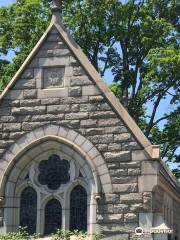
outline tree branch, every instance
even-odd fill
[[[156,121],[153,123],[153,126],[157,124],[161,121],[169,118],[174,115],[176,115],[176,113],[172,112],[171,114],[167,115],[164,116],[160,118]]]

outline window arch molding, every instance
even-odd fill
[[[16,204],[16,199],[18,188],[22,188],[18,185],[19,180],[25,177],[26,173],[26,169],[33,163],[35,155],[38,157],[44,152],[43,146],[47,151],[56,151],[59,147],[69,152],[69,157],[76,161],[80,161],[83,166],[85,162],[85,167],[90,169],[89,173],[87,172],[87,176],[93,181],[89,181],[89,185],[87,191],[91,191],[91,197],[95,204],[90,206],[91,208],[91,212],[95,212],[93,209],[96,204],[97,204],[94,198],[99,193],[96,187],[100,185],[100,181],[95,177],[96,175],[94,171],[89,163],[85,157],[86,154],[81,151],[77,151],[73,144],[66,144],[66,141],[59,140],[59,138],[52,136],[46,136],[35,142],[22,151],[18,153],[13,164],[13,169],[9,170],[9,174],[6,174],[7,179],[5,189],[12,189],[9,191],[13,194],[10,196],[14,197],[14,207]],[[8,219],[6,223],[7,231],[17,230],[17,226]],[[6,216],[10,215],[10,211],[8,215],[7,213],[9,205],[9,201],[7,197],[6,190],[5,195],[7,201],[5,208]],[[66,228],[68,223],[67,219],[62,219],[63,223],[63,227]],[[38,207],[39,214],[37,218],[39,223],[41,216],[40,211],[44,211]],[[37,231],[42,233],[42,226],[39,226]],[[93,234],[93,229],[91,228],[88,234]],[[78,184],[80,183],[81,179],[78,179]],[[26,180],[27,184],[29,184],[29,180]],[[89,175],[90,171],[93,175]],[[90,162],[91,160],[90,156],[89,158]],[[70,186],[68,184],[68,189]],[[12,227],[7,227],[11,225]],[[46,148],[49,146],[49,149]]]
[[[104,159],[99,152],[95,146],[87,139],[80,134],[71,129],[55,125],[46,125],[36,129],[29,133],[25,134],[15,142],[3,156],[4,160],[9,163],[5,168],[4,173],[1,180],[0,193],[0,197],[4,197],[5,190],[7,178],[20,157],[28,152],[28,150],[36,146],[40,143],[44,141],[50,140],[54,140],[58,142],[63,143],[68,146],[69,146],[86,159],[90,166],[93,171],[94,177],[96,181],[97,194],[101,193],[101,186],[104,193],[112,193],[113,191],[110,175]]]

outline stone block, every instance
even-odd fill
[[[35,79],[19,79],[16,83],[14,87],[13,88],[14,90],[25,89],[35,89],[36,87],[36,83]]]
[[[85,152],[89,152],[91,148],[92,150],[93,146],[91,142],[87,140],[86,140],[81,147]]]
[[[11,132],[9,131],[14,132],[22,130],[21,129],[21,123],[4,123],[3,126],[3,130],[6,131]]]
[[[98,215],[97,221],[100,223],[118,223],[123,222],[123,214],[104,214],[102,215]]]
[[[103,134],[104,133],[104,129],[100,128],[87,128],[89,129],[85,129],[86,136],[87,135],[94,135]]]
[[[124,234],[126,233],[130,234],[128,233],[134,233],[135,228],[139,225],[136,223],[128,223],[124,224],[111,223],[109,224],[101,224],[100,229],[102,233],[106,235],[106,234],[111,233],[111,234],[114,233],[112,234],[120,233]]]
[[[75,143],[76,144],[80,146],[84,143],[86,139],[82,136],[79,134],[78,134],[74,141]]]
[[[114,141],[117,142],[121,142],[130,141],[131,139],[131,134],[127,133],[121,133],[123,134],[114,135]]]
[[[131,168],[129,169],[128,170],[128,175],[135,176],[136,175],[140,175],[141,173],[141,169],[139,168]]]
[[[78,133],[74,132],[76,131],[70,130],[69,130],[67,135],[67,139],[73,142],[74,142],[75,138],[77,137]]]
[[[44,67],[59,66],[64,66],[69,64],[69,58],[68,56],[66,57],[61,57],[63,58],[56,57],[40,58],[39,59],[39,65],[40,67]]]
[[[137,214],[133,213],[127,213],[125,214],[124,215],[124,222],[136,222],[138,218]]]
[[[42,122],[25,122],[23,123],[22,124],[22,130],[25,131],[29,131],[41,126],[42,126],[46,123]]]
[[[97,144],[96,146],[100,152],[104,152],[108,150],[108,145],[106,144]]]
[[[102,165],[104,162],[103,157],[102,159],[101,155],[97,155],[99,156],[96,156],[93,160],[94,163],[98,166]]]
[[[100,92],[96,86],[92,85],[88,85],[86,86],[82,86],[82,95],[85,96],[97,95],[101,93]]]
[[[55,88],[54,89],[52,88],[50,89],[38,89],[38,99],[49,98],[55,98],[60,97],[58,98],[68,97],[68,88],[57,88],[59,89]]]
[[[29,90],[25,90],[24,89],[23,94],[24,99],[32,99],[37,97],[37,90],[35,89],[27,89]]]
[[[126,183],[136,183],[137,181],[137,177],[135,176],[122,176],[124,177],[118,176],[112,176],[112,183],[116,183],[114,184],[121,183],[119,184]]]
[[[132,151],[132,161],[141,161],[145,160],[149,158],[145,152],[144,150],[135,150],[137,151]]]
[[[108,174],[108,170],[106,164],[104,164],[102,165],[97,167],[97,168],[99,175],[101,175]]]
[[[120,163],[120,167],[123,168],[135,168],[139,167],[140,169],[141,164],[140,166],[140,162],[130,162],[126,163]]]
[[[5,95],[5,99],[15,100],[19,99],[23,99],[23,91],[21,90],[10,90],[6,96]]]
[[[64,119],[64,114],[45,114],[41,115],[37,114],[39,115],[32,115],[31,117],[31,121],[35,122],[42,121],[56,121],[55,123],[58,121],[56,120],[60,120]]]
[[[71,106],[71,110],[69,111],[74,112],[79,112],[80,110],[80,105],[78,104],[72,104]]]
[[[101,126],[106,126],[104,127],[111,126],[118,126],[122,124],[120,120],[115,118],[111,118],[107,119],[102,119],[98,120],[98,125]],[[122,127],[121,125],[122,129],[124,129],[123,126]],[[127,133],[127,130],[126,131]]]
[[[135,141],[132,141],[128,142],[124,142],[120,143],[122,144],[122,150],[137,150],[141,149],[140,145],[136,142]]]
[[[92,83],[90,79],[89,81],[89,78],[85,76],[81,76],[83,77],[77,77],[71,78],[70,83],[71,86],[78,86],[91,85]]]
[[[124,162],[131,161],[131,155],[130,151],[121,151],[119,152],[106,152],[104,155],[105,159],[109,162],[117,161],[121,162],[126,161]]]
[[[130,205],[129,212],[140,212],[144,211],[144,208],[142,203],[138,203],[134,204],[134,203]]]
[[[142,203],[142,193],[128,193],[130,194],[125,194],[120,196],[120,202],[125,204],[138,203]]]
[[[81,104],[80,107],[80,111],[84,112],[88,112],[95,111],[97,110],[97,106],[94,104]]]
[[[17,115],[21,115],[22,113],[22,115],[27,114],[38,114],[45,113],[46,111],[46,107],[44,106],[37,106],[35,107],[24,107],[16,108],[12,108],[12,113]]]
[[[89,102],[91,103],[95,103],[104,102],[105,101],[104,97],[100,95],[95,95],[97,96],[89,96]]]
[[[38,99],[29,99],[27,100],[20,100],[20,106],[23,107],[28,107],[37,106],[41,104],[41,101]]]
[[[5,116],[10,114],[11,110],[10,108],[1,108],[0,111],[0,116],[3,116],[1,118]]]
[[[21,76],[21,78],[30,79],[32,79],[34,77],[34,73],[33,69],[29,69],[31,68],[27,69],[26,69]]]
[[[158,176],[156,175],[141,175],[143,176],[138,176],[138,183],[139,191],[141,192],[152,191],[155,186],[157,185],[158,181]]]
[[[44,105],[52,105],[59,104],[60,103],[60,99],[58,98],[48,98],[46,99],[41,99],[41,104]]]
[[[88,117],[88,113],[84,112],[86,113],[78,112],[80,113],[72,113],[66,114],[65,119],[69,120],[78,119],[87,119]]]
[[[111,118],[116,117],[115,113],[111,111],[101,111],[103,112],[100,111],[98,112],[91,112],[89,113],[89,117],[93,119],[102,119],[103,117],[103,120],[110,117]]]
[[[113,184],[114,193],[127,193],[125,192],[129,193],[133,192],[137,192],[137,187],[139,186],[135,183],[131,183],[133,184]]]
[[[104,128],[105,130],[104,129],[105,133],[113,133],[113,134],[121,132],[122,127],[120,126],[116,126],[112,127],[106,127]]]
[[[129,210],[129,206],[125,204],[115,204],[114,207],[113,211],[115,211],[113,212],[117,214],[120,213],[127,213]]]
[[[81,120],[80,124],[81,126],[82,127],[87,128],[91,127],[89,128],[93,127],[97,127],[97,120],[92,119],[89,119],[85,120]]]
[[[107,204],[103,205],[99,205],[98,208],[98,213],[102,214],[103,213],[113,213],[113,204]]]
[[[107,194],[106,193],[105,198],[106,203],[111,203],[115,204],[119,203],[120,199],[119,195],[117,194]]]
[[[17,122],[16,117],[12,116],[0,116],[0,122],[4,123],[2,122],[6,123],[7,121],[8,123],[12,122],[16,122],[16,120]]]
[[[69,87],[69,96],[72,97],[78,97],[82,96],[82,88],[80,87]]]
[[[73,75],[76,76],[81,76],[85,74],[84,70],[83,69],[81,66],[75,66],[73,69]]]
[[[119,166],[116,166],[115,169],[110,169],[109,171],[111,176],[127,176],[128,170],[124,168],[125,169],[120,169]]]
[[[68,104],[64,105],[55,105],[47,106],[47,113],[55,113],[53,114],[62,113],[69,112],[70,110],[70,105],[66,105]]]
[[[142,165],[141,163],[142,169],[142,174],[157,174],[159,171],[159,163],[156,161],[149,161],[145,160],[147,161],[142,161]]]
[[[121,151],[121,144],[119,143],[110,143],[108,146],[108,150],[111,151]]]

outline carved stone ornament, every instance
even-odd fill
[[[44,88],[59,88],[64,86],[64,74],[65,70],[64,67],[51,67],[47,68],[44,68],[43,71],[43,76]]]
[[[4,197],[0,197],[0,206],[3,206],[5,203],[5,198]]]

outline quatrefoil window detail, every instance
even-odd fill
[[[53,154],[46,160],[41,161],[39,165],[39,171],[38,180],[41,185],[46,185],[49,189],[53,190],[57,190],[61,185],[61,184],[65,184],[69,182],[70,178],[69,169],[70,171],[70,165],[68,161],[60,158],[58,155],[54,154]]]

